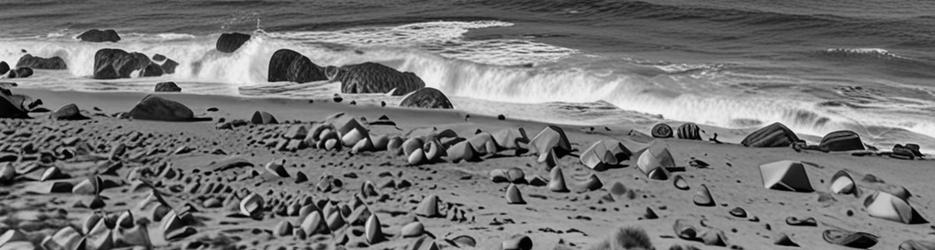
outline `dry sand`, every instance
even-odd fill
[[[509,204],[504,196],[509,183],[491,181],[491,170],[517,168],[527,176],[540,176],[548,182],[549,172],[533,153],[513,157],[510,150],[477,162],[408,164],[407,157],[386,151],[351,153],[350,147],[337,151],[309,148],[284,152],[266,146],[298,123],[310,129],[334,113],[374,121],[385,114],[398,126],[370,125],[370,136],[393,135],[409,138],[448,128],[469,139],[478,130],[489,132],[522,127],[532,139],[546,124],[473,115],[468,119],[458,111],[430,111],[316,101],[167,94],[159,95],[186,104],[200,117],[211,117],[213,121],[191,122],[164,122],[113,118],[112,114],[129,111],[145,94],[62,92],[14,88],[14,92],[40,98],[51,111],[72,102],[92,115],[92,119],[80,121],[54,121],[43,112],[28,120],[0,119],[0,156],[18,171],[16,181],[0,186],[0,232],[17,229],[36,245],[68,225],[81,233],[82,224],[92,213],[115,214],[130,210],[137,227],[147,227],[152,248],[222,248],[240,245],[247,249],[337,248],[410,249],[421,238],[447,249],[501,249],[503,242],[519,234],[530,237],[533,249],[584,249],[600,242],[619,227],[643,228],[655,249],[668,249],[676,245],[712,249],[721,248],[679,238],[673,228],[678,219],[705,231],[723,230],[727,246],[748,249],[792,249],[774,244],[778,235],[785,234],[804,249],[846,249],[822,240],[824,230],[839,228],[879,235],[879,242],[870,249],[895,249],[906,240],[933,240],[935,231],[929,223],[908,224],[870,217],[863,201],[877,190],[892,190],[899,185],[912,193],[908,201],[926,220],[933,213],[935,162],[928,160],[902,160],[876,156],[858,157],[846,152],[795,151],[791,148],[748,148],[737,144],[747,132],[705,127],[709,131],[718,131],[724,144],[702,141],[650,138],[648,128],[628,128],[626,124],[594,129],[561,125],[576,152],[556,160],[572,192],[552,193],[547,186],[516,184],[526,204]],[[298,228],[305,218],[290,214],[286,207],[302,197],[311,197],[318,205],[331,201],[344,221],[359,220],[313,237],[279,236],[276,227],[285,220]],[[80,206],[91,204],[95,195],[36,192],[53,181],[38,182],[41,171],[24,172],[35,167],[56,166],[71,178],[53,180],[77,184],[96,173],[117,183],[99,191],[105,205],[97,210]],[[782,160],[803,161],[814,192],[793,192],[765,189],[759,165]],[[667,147],[681,171],[670,174],[684,177],[690,189],[678,190],[672,180],[650,180],[635,165],[640,152],[648,146]],[[576,156],[597,140],[619,139],[634,154],[619,167],[598,171],[585,167]],[[150,207],[139,204],[154,192],[162,194],[164,205],[193,216],[180,224],[194,228],[194,234],[167,241]],[[269,112],[282,123],[277,125],[249,125],[227,129],[216,129],[217,120],[247,119],[257,110]],[[836,172],[848,169],[862,191],[861,195],[830,194],[830,179]],[[370,244],[364,218],[340,209],[345,204],[348,208],[365,207],[379,219],[384,240]],[[251,192],[262,197],[265,206],[255,219],[239,215],[238,200]],[[424,197],[438,196],[441,217],[430,218],[413,213]],[[69,158],[62,156],[71,136],[88,143],[92,151]],[[716,206],[706,207],[693,204],[693,196],[703,183],[710,191]],[[422,237],[402,237],[403,227],[414,221],[421,222],[426,233]],[[237,157],[253,165],[221,170],[211,168],[218,162]],[[263,168],[267,163],[283,161],[288,177],[278,177]],[[604,184],[600,189],[583,192],[579,186],[593,174]],[[786,221],[788,217],[815,218],[816,226],[791,226]],[[112,160],[107,160],[115,145],[126,144],[127,152]],[[466,235],[478,242],[474,248],[453,240]],[[40,152],[53,152],[56,160],[39,164]],[[746,218],[737,218],[729,212],[738,206],[747,212]],[[219,199],[221,207],[205,208],[205,199]],[[123,163],[111,176],[106,173],[106,167],[117,162]],[[133,190],[142,179],[156,187]],[[412,183],[407,187],[383,186],[390,181]],[[361,187],[368,181],[375,184],[375,194]],[[307,176],[309,181],[294,183],[299,172]],[[706,162],[707,168],[689,163],[694,159]],[[649,207],[659,218],[644,218]],[[29,141],[36,150],[23,150]],[[208,191],[207,186],[226,188]],[[164,166],[174,169],[167,175]],[[876,176],[872,183],[865,175]],[[357,196],[364,204],[354,204]],[[88,237],[88,243],[101,237]]]

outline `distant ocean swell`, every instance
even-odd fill
[[[148,55],[161,54],[181,63],[175,74],[157,78],[150,81],[170,80],[184,82],[221,83],[233,88],[265,84],[270,55],[279,48],[289,48],[303,53],[320,65],[341,65],[372,61],[383,63],[404,71],[411,71],[422,77],[429,86],[439,88],[448,95],[499,102],[526,103],[558,102],[581,103],[605,101],[622,109],[660,115],[664,118],[734,128],[759,127],[771,122],[782,122],[802,133],[817,135],[840,129],[849,129],[871,135],[884,133],[886,129],[905,130],[935,138],[935,126],[925,114],[892,113],[886,110],[871,112],[840,106],[821,105],[821,100],[793,95],[745,95],[742,89],[734,89],[708,81],[708,76],[693,74],[700,72],[711,73],[723,78],[722,65],[697,65],[630,62],[638,67],[644,66],[661,70],[662,75],[645,75],[612,68],[581,67],[575,60],[582,60],[579,51],[530,41],[503,39],[467,41],[460,38],[470,29],[513,25],[505,22],[482,21],[478,22],[432,22],[381,28],[359,28],[328,32],[255,32],[254,37],[235,53],[222,55],[214,50],[215,36],[195,36],[184,34],[127,34],[124,41],[114,44],[75,43],[69,35],[56,34],[40,38],[19,38],[0,41],[0,59],[14,64],[23,49],[37,56],[60,56],[66,60],[71,78],[86,80],[93,72],[94,53],[101,48],[115,47]],[[830,49],[819,53],[828,56],[872,56],[904,60],[900,56],[878,49]],[[112,86],[120,86],[119,81],[103,81]],[[318,93],[325,97],[334,93]],[[282,86],[290,92],[295,88]]]

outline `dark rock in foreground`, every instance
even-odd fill
[[[7,89],[0,88],[0,118],[29,118],[28,111],[22,107],[22,98],[18,98],[18,96],[13,95],[11,91]]]
[[[355,65],[348,65],[337,68],[329,67],[328,72],[329,79],[333,81],[341,81],[341,93],[390,93],[391,95],[398,96],[407,94],[424,87],[425,85],[421,78],[410,72],[401,72],[387,66],[376,63],[369,62]]]
[[[173,82],[160,82],[162,83],[157,83],[154,90],[156,92],[181,92],[181,88],[175,83]]]
[[[142,76],[157,76],[162,74],[161,70],[156,70],[159,66],[154,64],[146,55],[139,53],[131,53],[118,49],[102,49],[96,52],[95,57],[94,74],[93,79],[109,79],[130,78],[133,71],[140,71]]]
[[[32,76],[34,72],[33,71],[32,69],[27,67],[22,67],[24,68],[18,68],[14,70],[10,71],[9,70],[8,78],[26,78]]]
[[[166,99],[153,95],[147,95],[128,113],[129,117],[136,119],[145,120],[170,121],[190,121],[195,120],[193,111],[183,104],[178,102]]]
[[[408,95],[401,101],[400,106],[405,107],[431,108],[432,109],[452,109],[453,106],[448,98],[440,91],[434,88],[427,87],[418,90]]]
[[[742,140],[741,144],[748,147],[786,147],[790,146],[794,143],[801,141],[793,131],[782,124],[777,122],[762,128],[749,134],[747,137]]]
[[[10,66],[5,62],[4,61],[0,61],[0,75],[6,74],[10,69]]]
[[[232,53],[238,49],[246,42],[252,37],[248,34],[238,33],[234,33],[225,33],[220,36],[217,41],[216,45],[216,49],[221,52],[228,53]]]
[[[76,104],[69,104],[64,106],[57,111],[51,114],[51,117],[56,120],[82,120],[89,119],[88,117],[83,115],[79,109]]]
[[[45,58],[33,56],[30,54],[26,54],[17,61],[16,67],[19,68],[23,67],[27,67],[35,69],[58,70],[63,70],[68,68],[65,62],[62,58],[57,56],[49,58]]]
[[[77,37],[77,39],[88,42],[117,42],[121,40],[120,36],[118,35],[116,31],[111,29],[105,30],[92,29],[83,33]]]
[[[276,82],[285,81],[303,83],[315,81],[327,80],[321,68],[306,57],[295,51],[286,49],[280,49],[273,54],[270,61],[268,71],[268,82]]]

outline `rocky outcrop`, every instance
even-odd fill
[[[329,79],[333,81],[341,81],[341,93],[389,93],[395,96],[404,95],[425,87],[425,83],[417,76],[413,73],[409,72],[401,72],[387,66],[376,63],[369,62],[361,64],[348,65],[337,68],[329,67],[328,72]]]
[[[193,111],[185,105],[178,102],[166,99],[153,95],[147,95],[128,113],[129,117],[136,119],[145,120],[170,121],[190,121],[195,120]]]
[[[16,65],[17,68],[23,67],[27,67],[35,69],[58,70],[63,70],[68,68],[65,62],[62,58],[57,56],[49,58],[45,58],[33,56],[30,54],[26,54],[19,59]]]
[[[32,76],[34,72],[31,68],[25,67],[21,67],[23,68],[18,68],[14,70],[9,71],[7,78],[26,78]]]
[[[120,36],[118,35],[116,31],[111,29],[105,30],[92,29],[81,34],[76,38],[86,42],[117,42],[121,40]]]
[[[181,92],[181,89],[176,83],[172,82],[161,82],[156,84],[154,91],[157,92]]]
[[[251,35],[240,33],[227,33],[221,34],[217,41],[216,45],[216,49],[221,52],[228,53],[232,53],[238,49],[246,42],[251,38]]]
[[[268,82],[279,82],[284,81],[302,83],[316,81],[327,80],[322,69],[308,58],[295,51],[287,49],[280,49],[273,54],[270,61],[268,71]]]
[[[160,66],[153,63],[146,55],[139,53],[131,53],[118,49],[101,49],[95,53],[94,79],[109,79],[130,78],[134,72],[140,72],[140,76],[157,76],[162,75],[163,71]]]
[[[400,106],[405,107],[412,107],[436,109],[453,109],[453,106],[448,98],[440,91],[434,88],[427,87],[418,90],[408,95],[401,101]]]

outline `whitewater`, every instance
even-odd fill
[[[909,97],[881,95],[832,80],[806,79],[788,75],[745,72],[743,63],[680,63],[631,57],[623,54],[590,52],[536,41],[530,37],[477,39],[467,36],[471,31],[513,27],[515,23],[485,20],[481,21],[434,21],[391,26],[356,27],[332,31],[291,31],[269,32],[257,28],[250,40],[234,53],[219,53],[213,48],[218,34],[198,35],[179,33],[128,33],[120,43],[85,43],[74,40],[75,33],[68,30],[37,36],[0,39],[0,60],[13,63],[26,52],[36,56],[64,58],[69,68],[66,72],[49,72],[30,79],[17,79],[22,86],[77,91],[150,91],[154,82],[175,81],[190,93],[295,98],[327,98],[338,92],[338,83],[316,82],[305,84],[268,83],[265,78],[270,57],[277,49],[288,48],[301,52],[318,65],[344,65],[372,61],[415,73],[431,86],[453,97],[456,109],[490,115],[504,114],[524,119],[587,125],[600,125],[626,120],[647,125],[666,120],[683,121],[728,128],[754,128],[779,121],[800,133],[820,136],[833,131],[845,129],[857,131],[868,141],[887,145],[907,140],[933,146],[935,101]],[[174,74],[159,77],[101,81],[92,79],[95,51],[104,48],[118,48],[150,55],[161,54],[181,63]],[[876,48],[829,48],[814,51],[814,56],[839,57],[871,57],[884,60],[910,60],[885,50]],[[879,82],[893,89],[912,89],[933,94],[933,87],[907,85],[894,82]],[[393,102],[392,97],[365,96]]]

